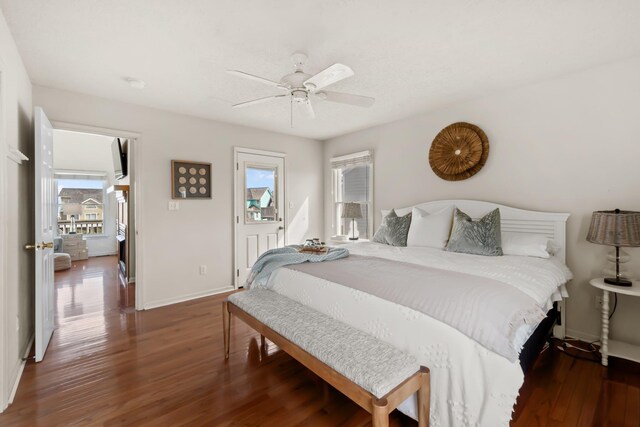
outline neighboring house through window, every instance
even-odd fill
[[[360,204],[363,217],[355,220],[356,236],[362,239],[370,239],[372,235],[373,220],[372,216],[373,200],[373,156],[371,151],[365,151],[333,158],[330,161],[332,173],[332,183],[333,205],[332,214],[333,236],[352,236],[353,221],[342,217],[344,203],[351,202]]]
[[[246,213],[248,221],[275,221],[276,217],[274,202],[274,193],[267,187],[254,187],[246,189]]]
[[[80,234],[104,234],[104,207],[106,180],[106,174],[104,178],[93,176],[84,177],[81,175],[71,176],[56,173],[58,189],[58,234],[65,234],[73,232]],[[72,218],[76,219],[72,225]]]

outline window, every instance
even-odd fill
[[[59,235],[72,233],[83,234],[104,234],[103,208],[106,198],[105,189],[108,183],[106,173],[86,172],[56,171],[55,175],[58,193],[58,212],[57,219]]]
[[[276,221],[277,211],[278,208],[276,195],[277,171],[277,167],[273,166],[246,166],[245,186],[246,201],[245,206],[245,223],[249,223],[272,222]]]
[[[333,204],[332,220],[334,236],[355,236],[365,240],[372,237],[373,221],[372,217],[373,199],[373,164],[371,151],[365,151],[331,159]],[[360,207],[362,218],[342,218],[347,203],[354,203]]]

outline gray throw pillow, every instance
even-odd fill
[[[447,245],[446,250],[452,252],[491,256],[499,256],[503,255],[501,244],[500,212],[498,208],[492,211],[477,221],[473,221],[468,215],[456,208],[454,212],[454,218],[452,231]]]
[[[371,240],[374,242],[395,246],[406,246],[408,233],[411,222],[411,213],[401,217],[398,217],[393,209],[385,218],[384,216],[382,223]]]

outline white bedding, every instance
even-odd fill
[[[524,378],[520,365],[490,351],[457,330],[424,314],[366,293],[293,270],[282,268],[275,271],[269,280],[272,290],[353,326],[414,355],[420,363],[431,369],[431,426],[508,426],[513,406]],[[353,254],[380,257],[493,278],[517,287],[532,297],[544,310],[567,293],[562,287],[571,277],[571,272],[558,260],[516,256],[486,257],[453,253],[427,247],[393,247],[372,243],[363,242],[344,246]],[[399,409],[407,415],[417,418],[414,398],[404,402]],[[519,330],[514,345],[519,350],[534,329]]]

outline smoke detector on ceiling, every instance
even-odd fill
[[[126,80],[131,87],[135,89],[144,89],[146,85],[146,84],[143,80],[132,78],[126,78]]]

